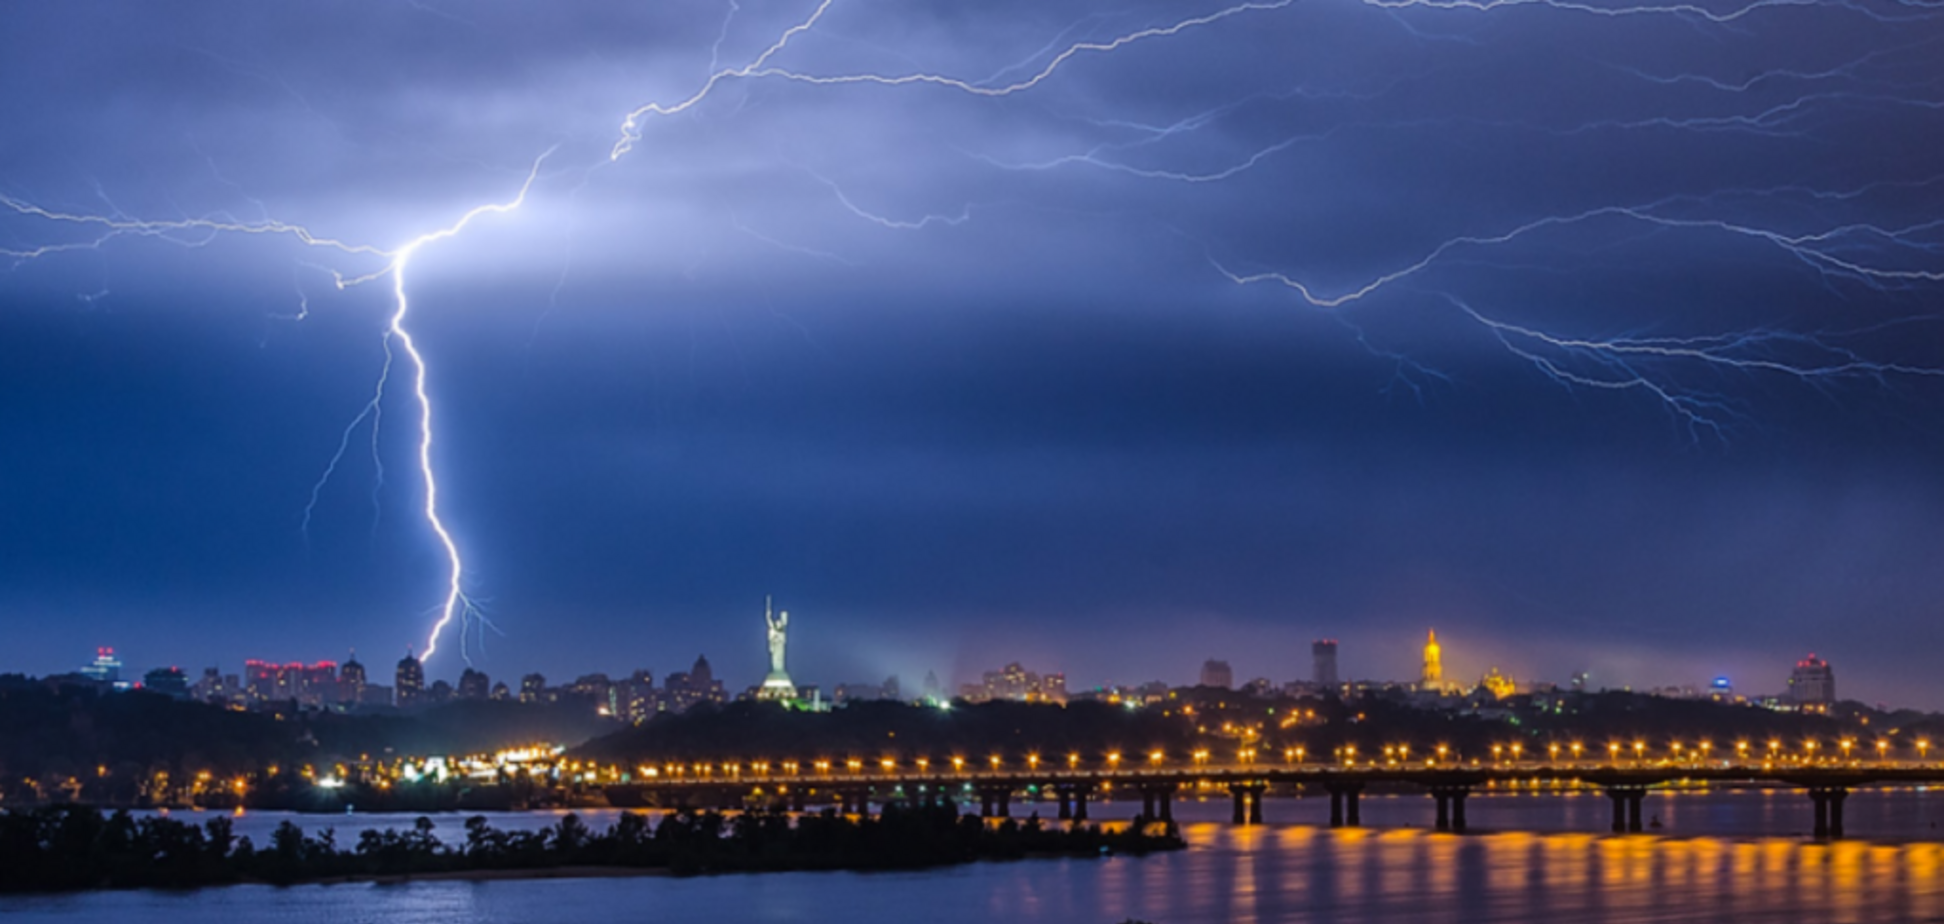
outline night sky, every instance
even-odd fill
[[[113,644],[134,669],[359,656],[382,673],[433,625],[446,566],[424,517],[410,376],[395,362],[376,428],[364,417],[385,360],[392,278],[337,289],[334,279],[385,270],[388,259],[211,226],[287,222],[336,241],[392,250],[518,192],[545,151],[525,203],[412,254],[409,327],[428,362],[441,507],[466,559],[465,588],[498,630],[468,630],[463,649],[493,676],[679,670],[705,651],[734,689],[761,679],[763,595],[793,612],[792,670],[800,682],[963,680],[1013,659],[1074,684],[1191,680],[1204,657],[1227,657],[1238,677],[1307,678],[1311,638],[1338,637],[1345,676],[1409,679],[1427,626],[1444,640],[1448,673],[1648,686],[1730,677],[1743,693],[1776,693],[1805,652],[1829,658],[1843,696],[1944,709],[1944,429],[1944,9],[1931,2],[1700,0],[1702,7],[1310,1],[1242,10],[1102,51],[1089,47],[1222,11],[1218,2],[838,0],[750,76],[732,76],[817,10],[813,1],[154,3],[30,0],[0,15],[0,577],[1,671],[61,672]],[[633,149],[610,160],[629,111],[690,101],[679,113],[642,115]],[[456,623],[428,670],[452,678],[464,666]],[[78,224],[34,210],[189,226]],[[816,80],[929,74],[961,83]]]

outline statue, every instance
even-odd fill
[[[772,612],[770,599],[766,597],[766,614],[767,634],[771,677],[786,676],[785,664],[787,639],[788,611]]]

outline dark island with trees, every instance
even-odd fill
[[[593,831],[573,813],[540,831],[497,831],[480,815],[466,820],[464,843],[444,844],[433,834],[434,824],[422,816],[410,831],[364,830],[351,844],[340,844],[332,828],[312,836],[286,820],[262,847],[234,835],[230,819],[218,816],[200,827],[165,817],[140,817],[69,804],[0,813],[0,892],[47,892],[110,888],[181,888],[252,882],[286,885],[310,882],[549,871],[565,874],[664,871],[675,875],[796,870],[890,870],[1041,856],[1096,857],[1116,853],[1138,854],[1185,847],[1174,825],[1141,821],[1113,831],[1090,825],[1049,826],[1034,818],[990,824],[947,805],[888,805],[879,816],[847,816],[828,811],[795,817],[779,812],[673,812],[652,826],[647,816],[629,811],[603,831]]]

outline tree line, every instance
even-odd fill
[[[1186,846],[1173,824],[1145,820],[1115,831],[1087,825],[1049,826],[1036,817],[991,825],[948,805],[890,805],[878,816],[844,816],[831,811],[794,818],[781,812],[674,812],[652,825],[648,816],[630,811],[599,832],[571,813],[549,828],[529,831],[499,831],[480,815],[465,820],[463,841],[443,843],[430,819],[421,816],[410,830],[363,830],[352,843],[340,844],[333,828],[311,835],[285,820],[261,847],[235,834],[231,818],[217,817],[199,826],[166,817],[139,817],[72,804],[0,813],[0,892],[41,892],[115,888],[182,888],[245,882],[289,884],[327,880],[493,871],[584,868],[661,869],[675,874],[836,869],[905,869],[1042,855],[1083,857],[1177,849]]]

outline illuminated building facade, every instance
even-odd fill
[[[395,675],[394,695],[396,705],[400,708],[409,708],[419,704],[424,697],[424,674],[421,662],[408,650],[407,655],[397,663]]]
[[[489,676],[484,672],[468,667],[463,671],[458,685],[456,694],[459,699],[474,700],[485,700],[489,698],[491,687]]]
[[[120,680],[121,661],[116,658],[112,647],[102,647],[97,649],[96,657],[90,665],[82,669],[80,673],[98,682],[108,684],[118,684]]]
[[[1335,689],[1339,684],[1339,679],[1337,659],[1338,647],[1337,641],[1332,639],[1319,639],[1312,643],[1313,668],[1312,680],[1315,685],[1326,690]]]
[[[367,676],[365,667],[357,660],[354,650],[339,672],[338,679],[339,692],[338,699],[342,703],[361,704],[366,700]]]
[[[983,702],[999,700],[1066,703],[1068,695],[1064,673],[1051,673],[1044,676],[1025,670],[1019,662],[1011,662],[1000,670],[984,672],[981,684],[963,684],[960,689],[960,697],[970,702]]]
[[[1497,699],[1506,699],[1516,694],[1516,685],[1512,679],[1500,673],[1494,666],[1480,682],[1480,687]]]
[[[726,690],[722,682],[714,678],[711,665],[704,656],[698,656],[689,672],[672,672],[664,681],[664,707],[667,711],[681,712],[701,703],[723,704],[727,701]]]
[[[1787,697],[1788,701],[1807,710],[1824,711],[1836,701],[1833,670],[1828,662],[1811,653],[1804,659],[1797,662],[1790,676]]]
[[[255,704],[286,704],[295,700],[299,705],[315,707],[341,702],[341,694],[337,663],[333,661],[320,661],[307,665],[301,662],[275,662],[252,659],[245,662],[243,689],[246,699]]]
[[[1420,681],[1422,687],[1428,689],[1441,689],[1444,683],[1442,667],[1441,648],[1436,639],[1435,630],[1429,630],[1423,652],[1423,660]]]
[[[628,677],[611,685],[608,703],[610,712],[614,717],[637,725],[651,718],[661,711],[663,700],[661,692],[655,688],[652,672],[642,669],[635,671]]]

